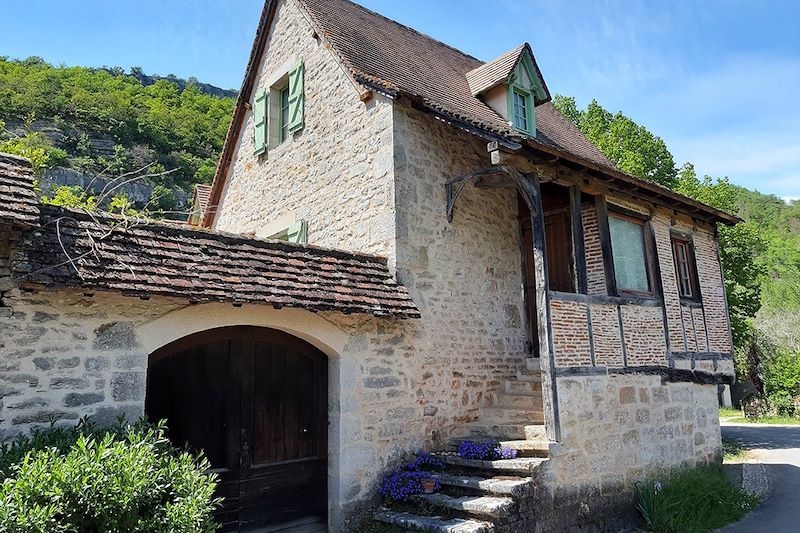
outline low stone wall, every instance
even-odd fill
[[[551,447],[551,458],[538,480],[541,488],[532,504],[532,512],[537,513],[535,531],[565,530],[590,524],[599,531],[618,523],[632,520],[635,512],[634,493],[636,485],[668,469],[685,466],[721,462],[721,441],[715,385],[680,382],[666,382],[658,375],[622,374],[601,376],[563,376],[558,379],[562,442]]]

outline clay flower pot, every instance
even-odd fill
[[[432,478],[425,478],[420,481],[422,487],[425,494],[431,494],[435,492],[436,484],[436,480]]]

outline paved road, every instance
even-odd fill
[[[722,435],[754,450],[753,455],[758,462],[766,464],[771,483],[772,493],[756,510],[739,522],[719,531],[726,533],[752,533],[763,532],[776,533],[800,531],[800,426],[750,425],[726,425],[722,425]]]

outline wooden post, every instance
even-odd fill
[[[578,185],[574,185],[569,189],[572,226],[572,234],[577,293],[588,294],[588,279],[586,266],[584,234],[582,215],[581,191]]]
[[[546,264],[546,245],[544,220],[539,183],[536,174],[523,174],[512,167],[505,167],[506,171],[514,180],[523,199],[530,209],[532,232],[534,267],[536,286],[536,305],[540,360],[542,375],[543,403],[547,434],[552,441],[560,441],[561,434],[554,353],[551,334],[551,320],[549,286]]]
[[[605,196],[601,194],[596,197],[596,212],[598,225],[598,229],[603,259],[605,277],[608,295],[613,296],[618,295],[610,233],[608,215],[608,208]]]

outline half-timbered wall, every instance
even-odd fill
[[[692,220],[687,216],[659,208],[650,213],[647,206],[629,199],[608,195],[607,202],[642,214],[648,218],[654,245],[651,267],[656,273],[656,291],[652,297],[615,297],[608,294],[597,207],[584,201],[582,208],[586,262],[587,295],[551,293],[551,317],[554,355],[557,367],[617,367],[655,365],[692,369],[702,367],[716,372],[733,373],[730,358],[732,350],[724,288],[714,228],[706,222]],[[671,239],[673,232],[690,238],[694,247],[701,298],[698,302],[682,301],[678,293]]]

